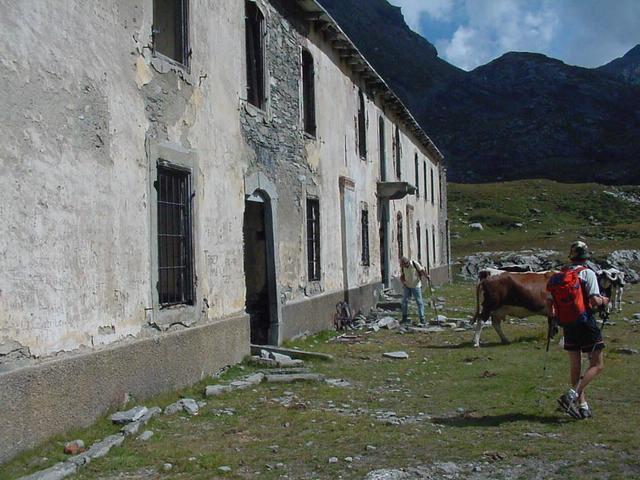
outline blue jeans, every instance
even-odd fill
[[[422,291],[420,287],[413,288],[403,287],[402,312],[402,322],[408,322],[408,303],[411,296],[415,298],[418,308],[418,315],[421,323],[424,323],[424,305],[422,295]]]

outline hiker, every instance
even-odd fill
[[[586,386],[603,370],[603,350],[605,346],[601,332],[597,325],[594,313],[608,304],[609,299],[601,295],[595,272],[586,266],[586,261],[591,257],[587,246],[583,241],[573,242],[570,248],[569,257],[571,264],[564,267],[550,279],[547,288],[550,293],[549,302],[550,321],[556,321],[563,328],[564,338],[564,349],[568,352],[570,363],[570,374],[571,388],[557,400],[559,407],[575,419],[583,419],[593,417],[585,396]],[[589,353],[589,366],[585,373],[581,376],[582,353]]]
[[[402,313],[402,325],[410,325],[411,323],[408,319],[408,305],[411,295],[415,298],[417,305],[420,325],[425,323],[424,304],[422,296],[422,278],[429,282],[429,276],[423,266],[418,262],[410,259],[406,257],[402,257],[400,261],[401,271],[400,279],[403,286]]]

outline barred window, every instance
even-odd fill
[[[158,268],[159,272],[157,288],[161,307],[182,304],[192,305],[194,299],[191,207],[191,196],[190,173],[187,171],[159,166],[157,181],[155,185],[157,192],[157,204]]]
[[[319,281],[321,277],[320,252],[320,223],[319,200],[315,199],[307,199],[307,246],[308,268],[308,279],[311,281]]]
[[[187,65],[189,53],[188,36],[188,0],[153,0],[153,26],[152,30],[153,44],[153,50],[169,58],[182,65]]]
[[[436,254],[437,253],[436,246],[436,231],[435,226],[432,226],[432,241],[433,259],[433,263],[435,266],[437,261]]]
[[[434,176],[434,172],[432,168],[431,170],[430,180],[431,182],[431,201],[432,205],[435,205],[435,195]]]
[[[259,108],[264,108],[265,100],[264,51],[264,16],[254,1],[245,0],[245,26],[246,48],[247,95],[247,100],[252,104]]]
[[[364,209],[361,212],[361,256],[362,265],[366,266],[370,265],[369,233],[369,214],[368,210]]]

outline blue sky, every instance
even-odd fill
[[[440,57],[461,68],[469,70],[486,63],[509,51],[525,51],[541,53],[561,60],[568,64],[590,67],[600,66],[624,54],[634,46],[640,43],[640,0],[388,0],[401,8],[409,26],[436,46]]]

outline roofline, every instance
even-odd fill
[[[323,24],[318,28],[325,38],[338,53],[342,59],[347,61],[352,71],[360,74],[367,87],[372,89],[381,95],[382,100],[405,124],[426,149],[429,152],[436,156],[439,162],[444,162],[444,156],[425,132],[410,111],[381,76],[368,61],[334,19],[317,0],[295,0],[299,7],[309,14],[306,18],[309,22]]]

